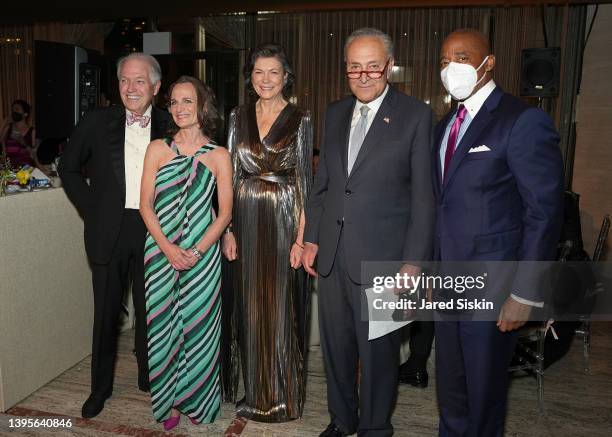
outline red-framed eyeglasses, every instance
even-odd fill
[[[364,72],[368,78],[375,79],[380,79],[385,73],[389,65],[391,58],[389,58],[385,64],[384,68],[381,70],[367,70],[351,71],[347,71],[346,74],[347,78],[352,79],[360,79]]]

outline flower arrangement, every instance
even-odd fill
[[[0,156],[0,196],[4,196],[5,192],[5,188],[9,181],[13,180],[15,176],[14,172],[11,165],[10,160],[7,156],[3,147]]]
[[[29,181],[33,170],[33,167],[26,165],[24,165],[15,175],[15,176],[19,182],[19,184],[23,186],[28,184]]]

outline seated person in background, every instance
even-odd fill
[[[33,166],[32,152],[34,144],[35,136],[34,128],[29,124],[30,106],[25,100],[15,100],[11,106],[11,116],[4,122],[0,132],[0,141],[2,141],[4,149],[13,167],[18,168],[27,164]]]
[[[50,181],[52,186],[56,187],[61,186],[61,181],[57,174],[57,170],[56,161],[60,154],[65,144],[65,139],[46,139],[41,141],[35,150],[33,156],[36,167],[41,170]]]

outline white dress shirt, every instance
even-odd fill
[[[473,95],[464,101],[459,103],[458,107],[463,104],[466,108],[467,112],[460,128],[455,146],[457,147],[472,121],[474,119],[484,103],[496,87],[495,83],[492,79]],[[451,128],[456,118],[457,112],[454,113],[447,125],[442,141],[440,149],[441,175],[445,174],[444,173],[445,155],[449,136]]]
[[[144,128],[140,127],[140,124],[137,122],[129,126],[126,123],[125,130],[125,177],[126,187],[125,208],[130,209],[139,209],[141,181],[145,154],[148,145],[151,141],[151,122]],[[150,105],[144,115],[150,117],[152,110]]]
[[[351,126],[349,134],[349,139],[351,139],[353,135],[354,130],[361,116],[360,109],[362,106],[367,105],[370,110],[368,111],[367,116],[367,128],[366,132],[369,130],[376,114],[380,107],[389,89],[389,85],[387,84],[382,94],[375,99],[368,103],[364,103],[358,100],[357,99],[352,116],[351,122]],[[350,146],[348,151],[350,154]],[[347,159],[348,161],[348,154]]]

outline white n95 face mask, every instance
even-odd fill
[[[440,73],[442,82],[445,88],[452,97],[456,100],[462,101],[471,95],[477,84],[486,76],[484,74],[480,80],[477,80],[477,72],[484,64],[487,60],[489,56],[487,56],[482,62],[476,70],[471,64],[451,62]]]

